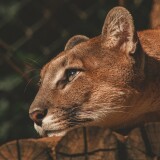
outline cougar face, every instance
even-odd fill
[[[118,126],[127,120],[131,120],[135,116],[132,112],[134,109],[134,105],[139,95],[139,87],[144,78],[143,67],[143,56],[140,52],[138,40],[135,31],[131,15],[127,10],[121,7],[116,7],[109,12],[106,18],[101,35],[91,39],[80,35],[72,37],[67,43],[64,51],[45,65],[41,71],[41,85],[33,103],[30,108],[30,117],[35,121],[35,128],[41,135],[52,136],[61,136],[70,130],[79,126],[96,125],[104,123],[109,127]]]

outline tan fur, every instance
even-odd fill
[[[47,134],[48,136],[57,135],[62,135],[71,129],[81,126],[92,125],[103,125],[112,128],[127,126],[147,121],[155,120],[159,120],[160,100],[160,30],[151,30],[138,32],[138,38],[135,31],[131,15],[127,10],[121,7],[116,7],[108,13],[101,36],[89,39],[84,36],[80,36],[74,37],[68,42],[65,50],[45,65],[41,72],[41,77],[42,83],[38,93],[30,109],[30,114],[37,110],[42,110],[47,109],[47,114],[42,121],[42,126],[35,126],[38,132],[43,135]],[[70,68],[75,68],[79,70],[79,72],[71,82],[65,82],[65,71]],[[48,131],[52,131],[53,134],[45,133]]]

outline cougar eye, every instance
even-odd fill
[[[76,76],[80,71],[76,69],[68,69],[66,72],[66,78],[68,82],[71,82]]]

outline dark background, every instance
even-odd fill
[[[33,124],[28,115],[29,106],[33,100],[38,88],[39,72],[44,64],[64,49],[65,44],[70,37],[76,34],[83,34],[89,37],[93,37],[100,34],[106,14],[112,8],[118,5],[122,5],[129,9],[133,16],[135,21],[136,29],[141,30],[152,27],[150,15],[153,8],[153,3],[156,1],[148,0],[0,0],[0,145],[8,141],[15,139],[34,137],[38,136],[33,127]]]

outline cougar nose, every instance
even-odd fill
[[[30,117],[37,125],[41,126],[42,125],[42,121],[46,115],[47,114],[47,110],[45,110],[47,109],[43,110],[38,109],[34,111],[30,113],[29,112]]]

